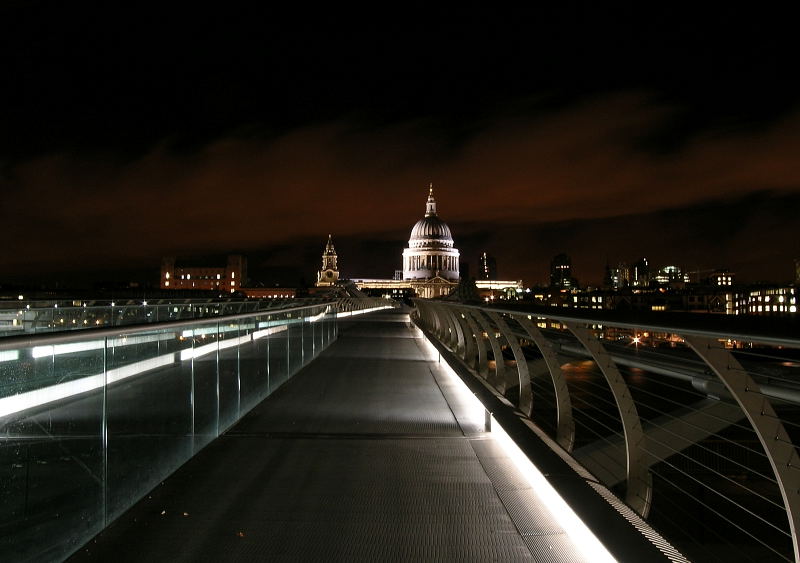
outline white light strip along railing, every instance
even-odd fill
[[[19,350],[11,350],[9,351],[0,351],[0,362],[14,361],[19,359]]]
[[[553,517],[571,539],[575,547],[588,561],[597,562],[612,562],[617,561],[608,551],[599,540],[556,491],[541,472],[520,449],[508,435],[499,423],[492,416],[491,423],[491,432],[506,453],[531,486],[534,492],[546,506]]]
[[[617,561],[600,541],[557,492],[540,471],[508,435],[499,423],[492,416],[491,423],[491,434],[509,458],[531,486],[533,490],[559,525],[569,537],[578,551],[590,562],[604,563]],[[480,412],[479,416],[482,421],[486,408],[469,389],[445,359],[441,357],[441,364],[445,372],[452,378],[458,389],[458,396],[470,402]],[[440,356],[435,346],[424,336],[424,342],[432,360]]]
[[[254,341],[277,333],[287,331],[288,328],[285,324],[280,326],[276,326],[269,328],[257,331],[251,334]]]
[[[198,347],[184,349],[179,352],[166,354],[96,374],[69,381],[56,384],[11,396],[0,398],[0,417],[6,416],[96,390],[102,388],[104,384],[110,384],[172,364],[178,361],[187,361],[278,333],[287,331],[287,325],[279,325],[240,337],[215,342]],[[54,355],[101,349],[104,341],[92,341],[87,343],[74,343],[59,345],[35,347],[35,358],[45,357],[47,348]],[[10,361],[19,359],[19,350],[0,351],[0,361]],[[133,344],[132,340],[138,338],[140,343],[149,337],[129,337],[126,344]],[[185,331],[181,334],[191,336],[191,331]],[[114,339],[119,342],[124,342],[126,338]]]
[[[79,342],[64,344],[39,346],[33,347],[31,353],[31,357],[35,359],[44,357],[61,355],[102,349],[105,345],[103,340],[93,340],[86,342]],[[176,337],[174,331],[160,334],[136,336],[124,336],[117,338],[112,338],[108,340],[108,344],[109,348],[117,348],[154,342],[173,340]],[[2,357],[3,352],[0,352],[0,357]]]
[[[0,398],[0,417],[6,416],[96,390],[106,384],[110,384],[181,361],[187,361],[288,330],[287,324],[305,321],[318,322],[324,318],[327,310],[313,316],[265,321],[257,323],[258,328],[267,327],[240,337],[222,340],[140,361],[99,373],[6,397]],[[50,345],[36,346],[31,349],[31,356],[35,359],[102,349],[106,344],[105,340]],[[128,346],[176,339],[177,332],[165,332],[160,334],[123,336],[108,339],[108,348],[120,348]],[[256,327],[255,323],[216,326],[181,331],[180,336],[184,338],[229,332]],[[20,350],[0,351],[0,362],[17,361],[20,357]],[[358,314],[388,307],[379,307],[356,312]]]
[[[0,398],[0,417],[43,406],[47,404],[99,389],[107,383],[114,383],[176,362],[175,353],[170,353],[144,360],[93,375],[66,382],[61,383],[7,397]]]
[[[382,306],[378,307],[375,307],[353,311],[337,312],[337,318],[359,315],[369,313],[375,311],[395,308],[392,306]]]
[[[87,342],[78,342],[65,344],[37,346],[32,349],[31,356],[35,359],[51,356],[68,354],[101,349],[106,345],[105,340],[95,340]]]
[[[452,390],[458,399],[468,406],[468,417],[470,422],[483,426],[485,423],[485,417],[486,409],[474,393],[473,394],[463,381],[446,361],[442,361],[438,363],[442,371],[453,385]],[[421,329],[416,327],[417,337],[424,347],[424,351],[428,353],[428,360],[436,362],[440,359],[439,352],[436,348],[425,336]]]

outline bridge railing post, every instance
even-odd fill
[[[742,410],[753,428],[765,452],[776,478],[787,513],[792,538],[795,560],[800,562],[800,545],[798,541],[798,532],[800,526],[800,457],[781,419],[777,414],[770,400],[762,394],[758,383],[751,377],[738,360],[715,339],[692,335],[683,336],[687,343],[720,379]]]

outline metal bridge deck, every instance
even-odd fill
[[[491,435],[483,432],[483,421],[471,417],[442,368],[422,344],[422,336],[401,312],[375,313],[340,325],[339,340],[220,438],[211,444],[72,557],[71,561],[368,561],[409,560],[472,561],[575,561],[581,559],[569,539],[555,523]]]

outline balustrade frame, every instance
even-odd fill
[[[800,513],[800,457],[785,428],[768,398],[761,394],[759,386],[730,352],[721,346],[719,340],[692,335],[683,337],[686,342],[720,379],[747,417],[763,448],[775,475],[784,503],[790,528],[795,557],[795,561],[800,561],[800,548],[797,535]]]

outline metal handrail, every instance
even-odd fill
[[[90,328],[74,331],[54,333],[41,333],[28,336],[11,336],[0,338],[0,350],[5,350],[44,345],[65,343],[109,337],[116,337],[122,334],[134,334],[156,330],[176,328],[188,325],[203,325],[229,322],[258,316],[271,315],[281,315],[309,308],[327,306],[336,301],[332,301],[317,304],[271,310],[264,310],[230,315],[207,317],[201,317],[176,321],[167,321],[151,323],[142,323],[126,325],[118,325],[112,328],[103,327],[99,328]]]
[[[591,428],[600,422],[587,411],[580,426],[594,438],[582,443],[581,460],[589,463],[608,487],[618,483],[611,478],[626,480],[626,501],[645,518],[650,511],[653,488],[650,473],[657,475],[654,465],[709,436],[728,441],[717,433],[738,420],[748,419],[741,428],[751,430],[769,463],[778,491],[786,516],[795,559],[800,561],[800,543],[797,536],[800,520],[800,456],[786,428],[793,429],[792,418],[783,419],[785,411],[775,411],[772,400],[797,402],[800,397],[788,379],[776,380],[754,368],[749,371],[739,362],[737,352],[726,347],[727,340],[783,348],[800,349],[797,325],[766,319],[709,315],[623,314],[593,310],[565,310],[557,308],[479,305],[440,300],[416,300],[418,321],[477,378],[518,403],[517,408],[533,420],[542,397],[526,398],[533,383],[529,375],[529,358],[519,350],[519,341],[526,340],[544,356],[562,351],[563,343],[551,333],[546,339],[536,324],[537,319],[562,324],[565,334],[573,336],[563,350],[575,354],[578,347],[594,362],[595,383],[580,384],[580,379],[569,384],[583,398],[579,403],[590,408],[611,408],[623,429],[615,432],[614,443]],[[638,399],[632,395],[642,377],[620,378],[619,367],[632,366],[647,371],[654,366],[619,355],[594,330],[606,328],[677,335],[698,360],[689,373],[679,367],[650,371],[689,381],[690,386],[677,392],[690,392],[707,403],[687,412],[690,416],[708,417],[701,426],[698,419],[669,417],[653,425],[654,393],[642,386]],[[542,404],[547,409],[554,409],[557,421],[551,436],[568,451],[572,451],[573,411],[581,412],[559,396],[559,392],[570,394],[560,366],[537,360],[538,371],[546,368],[555,390],[555,403]],[[603,461],[613,451],[622,456],[622,471],[609,472]],[[641,406],[652,410],[644,435],[637,407],[641,398]],[[666,436],[681,440],[665,454],[655,454],[670,445],[659,442]],[[514,355],[515,363],[503,366],[501,346]],[[797,361],[795,352],[770,359]],[[597,394],[606,384],[611,396]],[[650,385],[660,385],[659,379],[646,378]],[[684,436],[674,433],[679,427],[688,429]],[[751,474],[758,477],[760,469],[752,465]],[[488,353],[492,353],[496,361],[489,364]],[[761,542],[765,549],[772,550],[770,544]],[[709,412],[712,405],[719,405],[719,409]],[[706,396],[722,400],[709,402]],[[744,510],[757,519],[760,515]],[[701,381],[712,385],[697,385]]]
[[[574,322],[598,324],[630,329],[642,329],[658,332],[693,335],[724,339],[747,341],[780,346],[800,347],[800,337],[794,335],[800,326],[784,327],[774,325],[770,326],[777,331],[786,327],[786,334],[770,334],[745,331],[739,332],[702,327],[700,328],[674,323],[657,323],[650,320],[617,320],[622,314],[612,312],[602,313],[596,310],[573,310],[569,313],[562,313],[563,309],[542,307],[508,308],[463,304],[459,303],[458,307],[515,315],[526,314],[567,323]],[[731,324],[754,322],[754,320],[743,316],[714,315],[713,317],[697,316],[689,317],[687,313],[685,320],[694,324],[710,323],[712,321],[716,324],[723,322]],[[670,313],[654,313],[652,317],[668,315]]]

